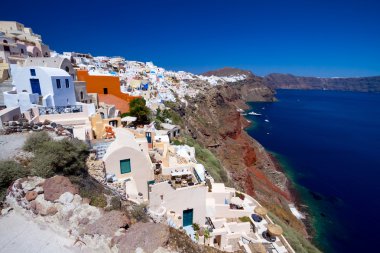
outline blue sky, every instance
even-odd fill
[[[197,73],[226,66],[248,69],[259,75],[265,75],[272,72],[312,76],[361,76],[380,75],[380,1],[370,0],[345,1],[339,0],[324,1],[302,0],[275,1],[271,0],[251,1],[198,0],[128,1],[101,1],[97,0],[87,1],[49,1],[45,0],[17,1],[4,0],[1,4],[0,13],[0,20],[15,20],[33,28],[36,33],[41,34],[44,42],[57,52],[68,51],[88,52],[94,55],[120,55],[132,60],[151,61],[168,69],[189,71]]]

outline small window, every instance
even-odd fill
[[[131,168],[130,159],[126,159],[124,160],[120,160],[120,173],[123,174],[129,173],[131,172]]]
[[[103,88],[103,94],[108,94],[108,88]]]
[[[82,90],[80,93],[80,99],[83,100],[84,99],[84,95]]]
[[[35,69],[30,69],[30,72],[31,76],[36,76],[36,72]]]
[[[70,87],[69,83],[69,79],[65,79],[65,83],[67,89],[68,88]]]
[[[58,89],[61,89],[61,84],[60,79],[56,79],[56,84]]]

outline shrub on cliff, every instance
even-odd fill
[[[44,142],[36,144],[33,149],[34,151],[34,156],[31,161],[31,168],[34,174],[38,176],[45,177],[49,177],[55,174],[59,174],[68,175],[78,174],[85,169],[85,162],[89,152],[87,145],[83,142],[77,139],[65,139],[57,141],[51,139]]]
[[[8,160],[4,161],[0,161],[0,202],[5,196],[6,190],[12,182],[19,178],[25,177],[25,176],[29,175],[29,170],[22,166],[18,163],[14,161]]]
[[[229,180],[227,174],[225,170],[221,165],[220,161],[216,158],[214,154],[206,148],[201,147],[198,143],[195,143],[194,145],[196,156],[197,161],[204,165],[204,166],[211,175],[215,180],[215,181],[220,182],[228,183]]]
[[[147,205],[143,203],[143,204],[133,206],[132,210],[130,212],[132,217],[138,222],[147,222],[149,221],[149,217],[146,211]]]
[[[26,151],[30,152],[34,152],[40,148],[45,142],[49,142],[53,140],[52,139],[48,133],[44,131],[40,132],[35,132],[29,135],[24,144],[23,149]]]
[[[268,214],[275,224],[277,224],[281,226],[284,232],[284,236],[295,251],[295,252],[300,253],[321,253],[321,251],[317,248],[303,235],[283,221],[276,216],[271,213]]]

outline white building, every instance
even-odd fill
[[[116,137],[115,141],[108,147],[105,154],[102,158],[104,162],[107,174],[116,177],[117,181],[125,182],[127,198],[139,202],[148,200],[148,187],[154,180],[153,165],[150,159],[148,151],[148,144],[146,138],[140,138],[136,139],[133,133],[124,128],[116,128],[114,129]]]
[[[4,92],[4,102],[7,107],[15,107],[20,106],[22,112],[23,112],[33,107],[38,105],[46,107],[51,107],[76,105],[76,102],[74,86],[72,78],[66,71],[57,68],[39,67],[20,67],[16,65],[12,65],[13,84],[15,87],[12,91]]]

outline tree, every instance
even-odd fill
[[[130,110],[129,115],[133,116],[137,118],[135,122],[135,124],[139,125],[140,124],[149,124],[150,122],[150,113],[151,115],[150,109],[146,106],[146,102],[145,99],[141,98],[136,98],[132,100],[129,105],[130,106]]]

